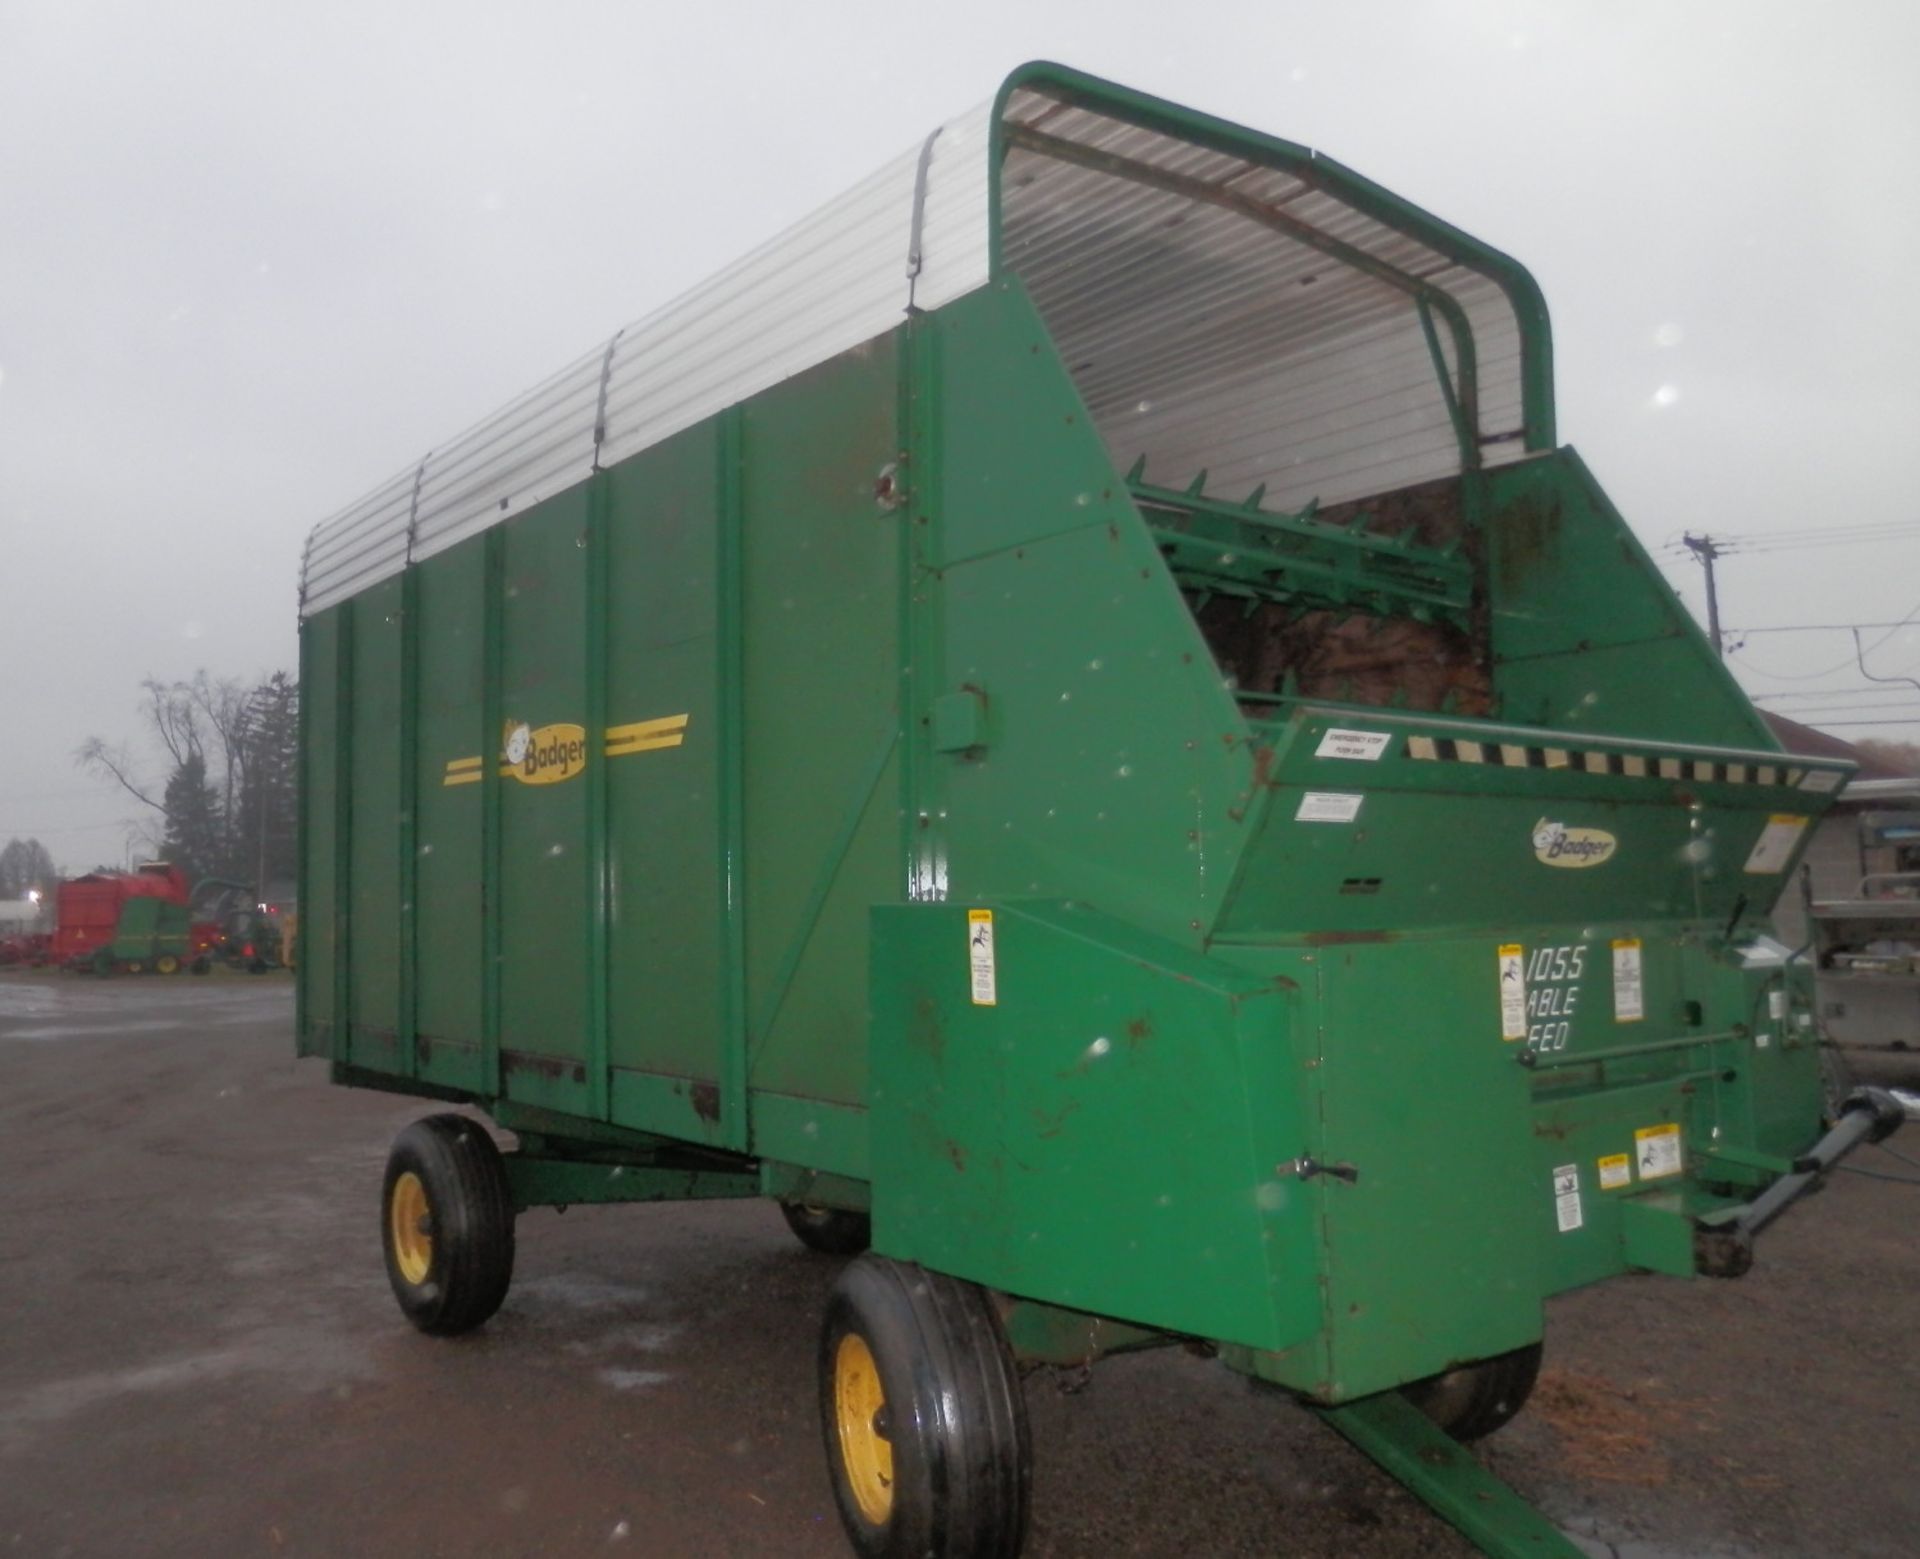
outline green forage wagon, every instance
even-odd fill
[[[1575,452],[1556,443],[1548,315],[1517,263],[1316,152],[1048,64],[1033,64],[826,209],[595,350],[313,531],[302,565],[303,823],[298,1042],[341,1082],[478,1107],[518,1140],[506,1155],[467,1116],[432,1114],[400,1134],[385,1177],[384,1254],[403,1311],[429,1333],[481,1325],[507,1293],[518,1211],[551,1203],[769,1196],[811,1247],[851,1255],[823,1320],[820,1390],[831,1476],[852,1545],[865,1555],[1012,1555],[1021,1548],[1030,1494],[1020,1367],[1179,1340],[1313,1404],[1493,1553],[1571,1551],[1454,1445],[1510,1418],[1535,1379],[1547,1296],[1628,1271],[1738,1273],[1758,1227],[1893,1113],[1867,1094],[1824,1130],[1807,967],[1766,934],[1766,915],[1849,766],[1782,754]]]

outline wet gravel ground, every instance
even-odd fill
[[[836,1264],[799,1248],[769,1205],[608,1208],[522,1218],[516,1284],[501,1315],[477,1336],[447,1343],[413,1334],[394,1309],[377,1254],[377,1189],[387,1141],[425,1105],[329,1087],[321,1065],[292,1059],[287,977],[93,981],[5,970],[0,995],[0,1554],[193,1556],[845,1555],[820,1455],[813,1380],[814,1329]],[[1491,1467],[1600,1554],[1735,1556],[1920,1554],[1920,1350],[1920,1189],[1846,1174],[1764,1240],[1756,1272],[1738,1284],[1625,1279],[1553,1302],[1547,1376],[1533,1407],[1485,1451]],[[1473,1550],[1307,1414],[1187,1354],[1167,1352],[1111,1360],[1075,1395],[1043,1372],[1027,1383],[1036,1457],[1032,1555],[1447,1559]],[[1920,1172],[1869,1151],[1857,1163],[1920,1179]],[[1920,1159],[1920,1128],[1893,1144]]]

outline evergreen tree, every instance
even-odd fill
[[[276,672],[248,694],[236,749],[242,770],[233,822],[234,877],[254,883],[261,894],[272,884],[289,881],[295,876],[295,836],[297,823],[298,685],[285,672]]]
[[[223,836],[218,793],[209,781],[204,756],[193,751],[177,765],[165,788],[163,802],[165,822],[163,858],[182,869],[192,879],[222,874]]]

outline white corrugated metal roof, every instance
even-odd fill
[[[302,570],[302,616],[314,613],[585,479],[597,462],[608,466],[819,362],[894,328],[910,305],[932,309],[985,283],[988,273],[988,146],[991,108],[984,106],[942,127],[931,143],[917,276],[907,274],[917,175],[925,143],[918,143],[841,197],[668,305],[639,321],[314,530]]]
[[[1117,465],[1145,456],[1155,484],[1182,486],[1204,467],[1213,489],[1231,496],[1266,482],[1270,508],[1361,498],[1460,470],[1460,448],[1414,297],[1426,294],[1449,372],[1458,366],[1443,310],[1464,315],[1477,359],[1477,439],[1485,463],[1521,455],[1521,331],[1500,282],[1322,188],[1308,173],[1182,139],[1124,118],[1125,108],[1068,102],[1085,91],[1038,82],[1006,94],[1007,154],[1001,177],[1001,262],[1027,285]],[[477,532],[800,371],[894,328],[910,305],[933,310],[989,280],[992,105],[983,105],[895,159],[833,203],[599,347],[314,530],[302,569],[302,615],[317,611]]]
[[[1356,209],[1290,171],[1189,142],[1057,98],[1042,88],[1015,91],[1005,110],[1013,141],[1002,177],[1003,255],[1028,287],[1118,467],[1144,456],[1155,485],[1183,487],[1204,468],[1211,490],[1232,498],[1266,484],[1266,507],[1284,509],[1362,498],[1460,471],[1459,443],[1414,297],[1424,287],[1457,305],[1470,325],[1475,347],[1478,439],[1484,465],[1518,457],[1521,397],[1520,333],[1501,286],[1386,221]],[[1327,250],[1338,245],[1394,273],[1379,276]],[[1457,367],[1445,320],[1434,318],[1449,367]]]

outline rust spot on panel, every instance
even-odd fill
[[[1571,1128],[1564,1124],[1556,1121],[1536,1121],[1533,1129],[1536,1136],[1546,1140],[1563,1141],[1569,1137]]]
[[[948,1138],[943,1145],[947,1155],[957,1171],[964,1173],[967,1166],[968,1151],[954,1139]]]
[[[1397,933],[1379,930],[1311,931],[1303,939],[1308,946],[1329,946],[1345,944],[1386,943],[1397,940]]]
[[[1501,593],[1517,593],[1532,574],[1557,548],[1563,519],[1559,505],[1523,494],[1491,517],[1488,526],[1497,542],[1498,584]]]
[[[1143,1016],[1128,1020],[1126,1032],[1130,1048],[1136,1049],[1152,1036],[1154,1031],[1151,1023],[1147,1017]]]
[[[690,1091],[690,1098],[694,1111],[699,1118],[710,1123],[718,1122],[720,1115],[720,1098],[717,1084],[709,1082],[694,1083]]]
[[[1243,820],[1254,796],[1261,790],[1272,786],[1271,774],[1276,753],[1272,747],[1262,745],[1253,748],[1253,775],[1249,788],[1235,804],[1228,809],[1228,817],[1235,822]]]
[[[501,1068],[504,1075],[523,1071],[532,1073],[550,1081],[559,1081],[566,1075],[567,1063],[558,1058],[511,1050],[501,1050]]]

